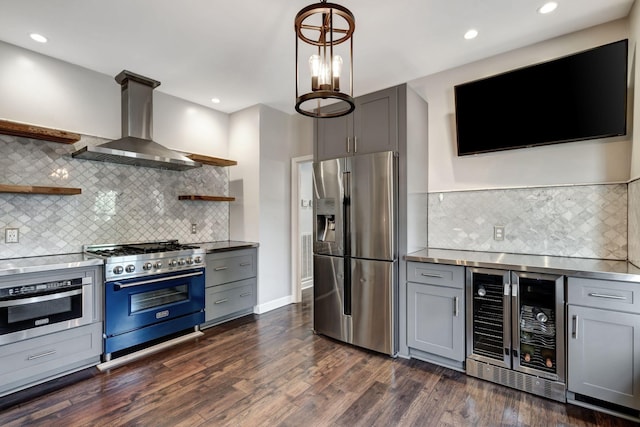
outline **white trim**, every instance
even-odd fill
[[[292,303],[294,303],[293,298],[290,294],[289,296],[284,297],[274,300],[255,306],[254,313],[261,314],[283,307]]]
[[[299,208],[298,203],[300,199],[300,179],[298,171],[298,166],[303,163],[312,162],[314,157],[311,155],[296,157],[291,159],[291,229],[290,233],[291,247],[291,303],[296,303],[301,302],[301,298],[302,288],[300,282],[301,281],[299,269],[300,248],[299,241]]]

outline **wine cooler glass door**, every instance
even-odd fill
[[[563,277],[539,274],[513,272],[511,280],[512,286],[513,336],[512,340],[513,344],[512,352],[514,369],[554,380],[564,380],[564,324]]]
[[[468,303],[467,308],[467,320],[468,324],[467,347],[470,358],[511,369],[510,342],[511,338],[510,305],[508,278],[508,273],[502,271],[477,268],[467,268],[467,299]]]

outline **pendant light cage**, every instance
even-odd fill
[[[319,118],[341,117],[350,113],[356,108],[353,97],[353,35],[355,28],[355,18],[349,10],[342,6],[324,1],[306,7],[297,14],[295,20],[296,44],[296,111],[307,116]],[[343,79],[346,70],[349,76]],[[348,83],[348,90],[343,90]],[[301,81],[304,86],[301,91]],[[331,104],[331,109],[325,108]]]

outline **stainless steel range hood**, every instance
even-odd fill
[[[152,103],[153,89],[160,85],[159,81],[153,80],[125,70],[114,78],[121,85],[122,103],[121,109],[122,123],[122,138],[94,146],[86,146],[71,154],[75,158],[173,170],[185,170],[203,166],[202,165],[184,156],[157,143],[152,140],[153,102]]]

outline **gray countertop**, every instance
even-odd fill
[[[626,261],[564,257],[484,252],[437,249],[424,249],[406,255],[405,260],[410,261],[425,262],[486,268],[495,268],[511,270],[568,275],[576,277],[583,277],[603,279],[640,282],[640,268]]]
[[[97,266],[103,265],[103,260],[96,258],[87,256],[81,253],[75,253],[73,254],[54,255],[6,259],[0,259],[0,276],[56,270],[80,267]]]
[[[247,248],[254,248],[259,246],[259,244],[254,242],[236,241],[219,241],[215,242],[205,242],[189,243],[192,245],[204,248],[207,253],[219,252],[228,251]]]

